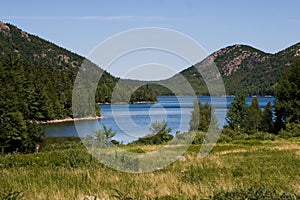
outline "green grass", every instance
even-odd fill
[[[111,169],[100,163],[86,151],[85,147],[81,145],[76,141],[61,142],[49,141],[42,152],[31,154],[12,154],[0,156],[0,199],[82,199],[86,196],[94,196],[100,199],[207,199],[250,199],[255,196],[267,199],[294,199],[299,198],[294,194],[300,194],[300,138],[295,138],[287,140],[279,139],[274,141],[242,140],[224,144],[217,144],[209,155],[201,159],[197,155],[201,146],[197,145],[191,145],[185,154],[187,162],[176,161],[167,167],[151,173],[132,174]],[[146,152],[154,151],[162,146],[147,145],[145,146],[122,146],[126,151],[142,155]],[[67,143],[68,148],[64,147]]]

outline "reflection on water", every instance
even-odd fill
[[[150,129],[151,122],[164,120],[168,122],[168,127],[172,128],[172,134],[175,134],[177,131],[184,132],[188,131],[189,127],[189,123],[191,116],[191,112],[193,108],[193,97],[158,97],[158,103],[152,104],[125,104],[101,105],[101,113],[105,118],[100,120],[80,121],[76,121],[77,127],[75,127],[74,122],[71,122],[52,124],[47,125],[46,134],[49,137],[65,137],[84,136],[89,134],[92,135],[94,130],[101,128],[103,123],[117,133],[114,139],[126,143],[137,139],[138,138],[150,133],[149,127]],[[200,101],[203,103],[207,102],[214,105],[215,109],[215,113],[221,128],[225,123],[225,115],[234,97],[199,97]],[[269,102],[274,102],[274,97],[261,97],[258,98],[261,109]],[[251,104],[251,97],[246,98],[248,106]]]

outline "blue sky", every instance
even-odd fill
[[[37,35],[79,54],[85,56],[98,44],[109,37],[120,32],[133,28],[150,27],[160,27],[173,29],[183,33],[191,37],[204,47],[207,52],[210,53],[223,47],[234,44],[247,44],[255,47],[267,52],[273,53],[283,49],[300,41],[300,0],[277,0],[254,0],[250,1],[232,0],[219,0],[203,1],[197,0],[191,1],[159,0],[146,1],[142,0],[104,1],[98,0],[74,1],[45,1],[29,0],[25,1],[11,0],[1,2],[1,7],[0,20],[11,23],[30,33]]]

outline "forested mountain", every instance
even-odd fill
[[[262,96],[267,95],[274,95],[274,86],[279,82],[281,75],[281,71],[292,63],[296,56],[300,56],[300,43],[299,43],[275,54],[266,53],[252,47],[244,45],[235,45],[224,48],[213,53],[207,58],[174,76],[169,79],[160,82],[163,83],[174,82],[180,76],[184,76],[194,89],[198,95],[209,95],[204,81],[197,69],[208,65],[214,62],[216,65],[224,82],[227,95],[235,95],[240,93],[251,96],[256,95]],[[161,87],[155,86],[154,89],[158,95],[172,95],[172,93]],[[182,93],[184,93],[183,89]]]
[[[2,97],[1,101],[4,105],[9,101],[14,101],[14,105],[19,106],[18,110],[23,114],[25,118],[40,121],[73,117],[72,109],[72,92],[75,79],[81,65],[85,58],[38,37],[27,33],[12,25],[4,23],[0,21],[0,63],[1,77],[0,81]],[[88,67],[92,67],[103,73],[98,85],[95,98],[97,103],[110,103],[113,90],[116,84],[120,79],[111,75],[94,64],[90,62]],[[126,98],[133,103],[140,100],[151,101],[156,101],[156,97],[152,90],[146,87],[140,87],[132,98],[123,95],[131,92],[139,87],[132,84],[121,85],[121,90],[125,94],[120,94],[115,97],[114,101],[125,101]],[[9,112],[9,110],[4,110],[4,112]]]
[[[34,151],[36,144],[41,142],[44,136],[44,132],[42,126],[35,122],[59,119],[85,117],[93,117],[100,115],[100,107],[96,103],[122,102],[151,101],[156,101],[156,97],[153,91],[147,86],[139,86],[134,83],[122,84],[118,84],[119,91],[112,100],[111,97],[117,83],[122,80],[118,78],[114,77],[83,57],[33,35],[27,33],[10,24],[6,24],[0,21],[0,113],[0,148],[1,152],[11,152],[15,151],[28,152]],[[96,92],[90,87],[92,83],[86,80],[78,85],[82,89],[74,93],[76,97],[83,97],[81,102],[87,102],[86,95],[90,94],[89,99],[95,92],[95,105],[87,104],[93,109],[85,109],[85,107],[77,106],[72,111],[72,106],[73,88],[77,74],[85,74],[82,72],[91,70],[96,77],[98,72],[103,74],[97,86]],[[83,61],[85,61],[84,67],[81,67]]]

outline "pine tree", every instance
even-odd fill
[[[104,124],[102,129],[99,129],[95,131],[94,132],[96,138],[95,138],[97,145],[97,146],[102,148],[104,147],[108,147],[112,144],[111,143],[112,138],[117,134],[111,130],[113,129],[111,128],[108,129]]]
[[[261,111],[259,106],[258,99],[256,98],[252,98],[252,102],[250,106],[246,108],[246,115],[245,120],[241,123],[241,127],[245,130],[248,131],[257,131],[260,129],[262,120],[262,111]]]
[[[272,102],[268,102],[265,107],[262,113],[262,118],[261,129],[262,131],[272,133],[273,131],[274,122],[273,121],[273,113],[271,103]]]
[[[230,128],[234,130],[238,130],[241,126],[241,125],[244,121],[246,117],[247,112],[246,101],[245,96],[241,95],[238,95],[231,104],[231,106],[227,113],[226,120],[229,125]]]
[[[26,93],[29,89],[27,83],[26,77],[24,71],[26,64],[22,60],[16,59],[16,56],[8,56],[0,62],[0,82],[4,84],[1,86],[0,95],[0,147],[2,152],[10,152],[14,151],[29,152],[35,151],[34,150],[36,143],[40,142],[44,135],[44,132],[41,126],[33,122],[29,117],[31,112],[30,107],[28,107],[29,97]]]
[[[276,122],[276,132],[280,131],[281,128],[285,128],[285,124],[290,123],[300,123],[300,75],[299,77],[300,71],[300,58],[298,57],[282,74],[282,78],[275,88],[276,100],[275,104]]]
[[[194,103],[194,110],[192,111],[192,115],[190,123],[190,131],[196,131],[194,130],[202,131],[206,132],[209,128],[210,127],[214,129],[217,129],[218,127],[218,123],[216,117],[214,113],[214,108],[206,102],[203,106],[199,100],[195,100]]]

